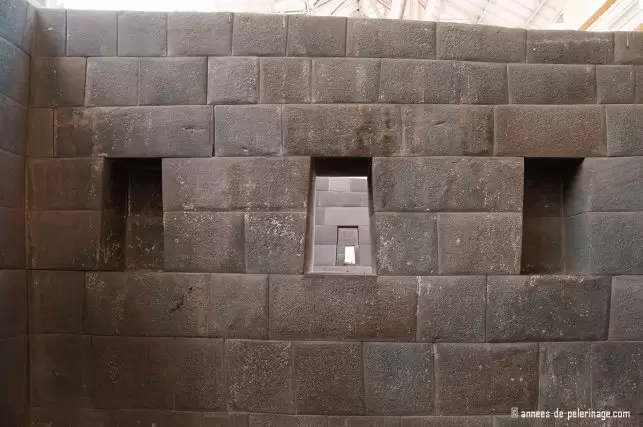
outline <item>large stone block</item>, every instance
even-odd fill
[[[294,396],[292,388],[292,346],[291,342],[269,341],[255,341],[227,340],[226,345],[226,375],[228,380],[230,408],[235,411],[278,413],[294,413]]]
[[[120,11],[118,14],[118,56],[165,56],[167,51],[167,40],[168,36],[167,27],[167,14],[162,12],[148,12]]]
[[[618,31],[614,33],[614,62],[617,64],[634,64],[643,65],[643,34],[634,31],[630,32],[624,32]]]
[[[229,55],[231,50],[232,31],[233,25],[231,13],[177,12],[167,14],[167,38],[168,56],[208,56]]]
[[[224,340],[186,338],[178,338],[176,342],[176,369],[175,410],[201,410],[222,411],[226,409],[226,404],[225,400],[226,392],[224,365]]]
[[[640,136],[643,131],[643,105],[610,105],[605,107],[605,111],[607,127],[607,154],[610,156],[638,156],[643,155],[643,144],[640,139]]]
[[[67,10],[63,9],[54,9],[36,8],[36,25],[34,25],[34,38],[33,36],[34,46],[33,53],[35,57],[42,56],[65,56],[66,52],[67,26]]]
[[[596,103],[596,66],[587,65],[526,64],[510,64],[507,66],[508,74],[509,102],[513,104],[591,104]]]
[[[611,306],[609,328],[609,340],[627,341],[625,340],[639,341],[643,340],[643,276],[618,276],[613,278],[612,285]]]
[[[588,157],[605,155],[606,151],[604,118],[603,107],[594,105],[562,106],[546,106],[495,106],[495,154],[528,157]]]
[[[507,414],[513,406],[525,410],[536,410],[538,398],[538,347],[536,343],[524,344],[435,344],[436,402],[437,414],[446,415]]]
[[[215,122],[214,126],[215,132],[215,156],[257,156],[278,155],[282,152],[281,143],[282,132],[281,123],[281,105],[244,105],[242,106],[214,106]]]
[[[167,270],[180,271],[245,272],[244,247],[244,218],[243,213],[228,212],[177,212],[164,214],[165,232],[165,266]]]
[[[396,20],[365,18],[348,19],[347,27],[346,56],[368,57],[403,58],[419,58],[434,59],[436,50],[435,29],[435,22],[426,22],[403,20]]]
[[[0,37],[0,94],[4,95],[23,105],[27,104],[29,93],[29,81],[30,67],[29,56],[15,46]],[[32,73],[36,71],[32,69]]]
[[[377,102],[380,77],[380,60],[374,59],[334,58],[317,58],[312,60],[312,101],[318,103],[364,103]]]
[[[402,147],[401,128],[401,116],[399,107],[388,105],[365,105],[283,105],[283,142],[285,155],[332,156],[362,156],[366,157],[400,155]]]
[[[24,209],[25,203],[24,193],[25,161],[23,157],[6,151],[0,150],[0,169],[3,174],[3,178],[0,182],[0,207],[19,209]]]
[[[28,294],[26,276],[24,271],[0,271],[0,337],[8,337],[27,333],[27,326],[28,322],[27,311],[28,302],[27,297]]]
[[[438,217],[439,265],[440,274],[447,275],[470,274],[520,274],[520,260],[522,225],[522,215],[518,213],[493,213],[489,214],[475,213],[462,213],[458,214],[439,214]]]
[[[5,208],[0,208],[0,229],[3,231],[0,234],[0,269],[23,269],[25,266],[25,213],[21,210]]]
[[[27,15],[27,2],[23,0],[5,0],[0,5],[0,36],[16,46],[21,46],[24,32]]]
[[[598,103],[607,104],[630,104],[635,102],[635,69],[633,66],[621,65],[605,65],[596,67],[597,83],[597,99]]]
[[[409,213],[374,213],[377,272],[383,275],[431,275],[438,272],[438,244],[437,219],[435,214]]]
[[[243,56],[285,56],[288,19],[288,15],[265,15],[249,13],[234,13],[234,19],[232,45],[232,54]]]
[[[0,149],[8,151],[15,154],[22,155],[25,151],[25,141],[27,126],[27,108],[19,103],[9,98],[0,95],[0,129],[2,129],[2,138],[0,138]],[[46,125],[42,122],[42,126]]]
[[[309,188],[310,158],[211,158],[209,159],[163,159],[163,198],[165,211],[211,210],[257,210],[261,211],[306,210]]]
[[[548,341],[599,340],[607,338],[607,326],[609,318],[610,278],[606,277],[558,276],[490,276],[487,280],[487,304],[486,317],[487,341]]]
[[[328,427],[399,427],[400,423],[400,418],[393,416],[362,416],[344,417],[328,416]]]
[[[415,317],[417,301],[416,282],[413,278],[398,277],[346,276],[300,276],[270,275],[269,309],[270,315],[270,338],[275,339],[286,339],[387,340],[410,341],[415,338]]]
[[[394,415],[424,414],[433,412],[434,404],[433,359],[433,350],[431,344],[417,344],[413,343],[397,344],[363,343],[365,395],[366,409],[367,413],[375,414]]]
[[[592,343],[591,350],[591,379],[592,409],[628,410],[633,414],[643,414],[643,342],[602,342],[600,343]]]
[[[27,137],[25,143],[25,157],[53,157],[53,134],[54,128],[53,109],[45,108],[29,108],[28,115],[28,120]],[[2,115],[3,111],[0,111],[0,115]]]
[[[207,72],[206,58],[141,58],[139,66],[139,82],[138,101],[140,105],[192,105],[205,104],[206,100]]]
[[[87,76],[85,92],[85,106],[129,106],[138,104],[138,92],[139,58],[88,58],[87,63]]]
[[[164,230],[163,220],[162,216],[156,217],[136,216],[128,217],[125,222],[125,241],[124,248],[125,270],[158,270],[163,268],[164,264],[164,240],[163,236]]]
[[[307,103],[311,102],[311,58],[282,57],[280,58],[260,58],[260,84],[259,91],[260,95],[259,102],[263,104],[266,103]]]
[[[527,33],[527,55],[526,62],[531,63],[583,64],[612,64],[614,57],[613,33],[607,32],[574,31],[568,30],[541,30],[529,29]]]
[[[635,94],[636,99],[636,103],[643,104],[643,65],[640,65],[635,67],[636,73],[636,78],[635,76],[636,84],[635,82],[636,88],[636,96]]]
[[[238,427],[327,427],[328,422],[326,416],[306,415],[283,415],[261,414],[249,414],[248,425]]]
[[[29,275],[29,328],[31,333],[36,334],[56,333],[79,334],[83,333],[85,289],[85,273],[68,271],[31,271]]]
[[[539,353],[540,351],[539,410],[556,410],[553,408],[575,408],[588,409],[590,405],[590,392],[591,388],[590,377],[590,343],[586,342],[568,343],[540,343]]]
[[[0,375],[2,375],[3,382],[0,388],[0,405],[8,410],[12,407],[17,408],[24,408],[28,406],[29,398],[29,347],[28,338],[25,334],[20,336],[0,339]],[[15,427],[12,424],[7,427]]]
[[[451,59],[468,61],[491,62],[525,62],[525,49],[526,33],[524,29],[482,25],[475,25],[444,22],[439,22],[437,26],[437,59]]]
[[[251,273],[264,273],[299,274],[303,273],[304,261],[304,245],[306,230],[306,221],[307,213],[245,213],[245,252],[246,272]]]
[[[30,95],[30,106],[39,107],[82,106],[84,101],[84,91],[86,68],[86,58],[68,57],[66,58],[36,58],[32,61]]]
[[[507,104],[507,65],[503,64],[452,61],[412,60],[404,59],[383,59],[381,65],[380,91],[379,102],[400,103],[456,104]]]
[[[435,342],[443,341],[448,342],[485,342],[485,317],[487,297],[486,280],[484,276],[459,276],[447,277],[435,276],[418,278],[417,340]]]
[[[491,427],[493,425],[493,420],[491,416],[486,417],[480,416],[434,416],[422,417],[417,416],[413,417],[402,417],[401,422],[401,427]]]
[[[74,10],[67,11],[67,35],[66,52],[67,56],[117,56],[117,12],[113,11],[92,11]]]
[[[434,211],[458,212],[465,211],[503,211],[518,212],[522,210],[523,180],[524,169],[522,159],[510,158],[436,157],[416,157],[386,158],[382,157],[373,159],[372,171],[373,189],[373,202],[375,211],[415,211],[419,212]]]
[[[207,100],[208,104],[252,104],[257,103],[258,97],[259,65],[259,58],[253,57],[228,57],[222,58],[210,57],[208,61],[208,89]]]
[[[346,37],[347,19],[343,17],[335,17],[300,15],[290,15],[288,21],[286,52],[288,56],[307,56],[314,57],[329,56],[333,57],[346,55]]]
[[[313,343],[299,342],[293,344],[294,356],[295,390],[297,410],[297,414],[334,414],[338,415],[349,414],[359,415],[364,413],[364,385],[361,343]]]

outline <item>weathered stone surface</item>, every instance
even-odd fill
[[[610,156],[638,156],[643,155],[643,143],[641,143],[640,136],[643,131],[643,105],[610,105],[605,107],[606,120],[607,126],[607,154]]]
[[[424,341],[437,342],[441,341],[452,342],[485,342],[485,314],[487,297],[486,280],[483,276],[459,276],[447,277],[436,276],[418,278],[417,341]]]
[[[26,276],[24,271],[0,271],[0,337],[8,337],[27,333],[27,325],[28,321],[27,312],[27,307],[28,303],[27,298],[27,285]]]
[[[512,28],[484,25],[477,25],[443,22],[438,22],[437,27],[437,59],[451,59],[469,61],[492,62],[525,62],[526,29]]]
[[[633,66],[613,65],[596,66],[597,84],[597,99],[598,103],[607,104],[629,104],[634,103],[635,95],[634,91],[635,85],[635,69]]]
[[[0,207],[19,209],[24,209],[24,191],[25,163],[24,158],[12,153],[0,150],[0,168],[4,178],[0,181]]]
[[[238,413],[213,413],[209,414],[203,414],[203,422],[202,427],[249,427],[249,417],[253,415]],[[263,426],[260,423],[259,426]]]
[[[138,101],[138,87],[139,59],[135,58],[88,58],[87,63],[87,76],[85,92],[85,106],[122,106],[137,105]]]
[[[0,127],[3,131],[2,138],[0,138],[0,149],[8,151],[15,154],[22,155],[25,151],[24,147],[25,143],[25,132],[27,128],[27,108],[7,97],[0,96]]]
[[[34,47],[33,52],[34,56],[65,56],[66,52],[66,41],[67,11],[63,9],[54,9],[36,8],[36,24],[34,27]]]
[[[452,61],[414,60],[402,59],[383,59],[381,65],[380,91],[379,102],[400,103],[456,104],[507,104],[507,65],[503,64]]]
[[[167,14],[167,32],[168,56],[198,56],[221,55],[229,55],[231,50],[232,30],[232,13],[176,12]]]
[[[163,198],[165,211],[211,210],[258,210],[262,211],[297,210],[301,211],[306,209],[309,189],[310,159],[306,158],[212,158],[208,159],[163,159]]]
[[[490,276],[487,280],[487,340],[492,341],[544,341],[598,340],[607,338],[607,325],[609,318],[610,278],[569,276]]]
[[[167,51],[167,14],[160,12],[146,12],[120,11],[118,14],[118,56],[165,56]]]
[[[139,66],[139,87],[138,100],[140,105],[191,105],[206,104],[207,68],[205,58],[141,58]]]
[[[176,339],[176,375],[175,408],[179,410],[204,410],[221,411],[226,409],[225,398],[226,394],[225,385],[224,360],[224,340],[186,338]]]
[[[364,363],[365,398],[367,414],[402,415],[432,413],[434,406],[433,353],[431,344],[419,344],[411,343],[397,344],[365,343],[363,349]]]
[[[227,57],[223,58],[211,57],[208,60],[208,83],[207,104],[252,104],[257,103],[258,97],[259,65],[259,58],[253,57]]]
[[[53,109],[45,108],[29,108],[28,117],[28,121],[27,138],[25,142],[25,157],[53,157],[53,132],[54,128]],[[0,115],[4,114],[0,110]]]
[[[539,30],[529,29],[527,33],[527,55],[526,62],[531,63],[585,64],[612,64],[614,57],[613,32],[601,32],[558,30]]]
[[[435,32],[436,24],[432,22],[411,21],[365,18],[348,19],[347,27],[346,56],[399,58],[421,58],[434,59],[436,48]]]
[[[281,58],[260,58],[260,86],[259,90],[260,96],[260,103],[307,103],[311,102],[311,58],[283,57]]]
[[[439,214],[437,223],[439,247],[440,274],[447,275],[470,274],[518,274],[520,270],[520,258],[522,223],[522,215],[518,213],[461,213],[459,214]]]
[[[66,52],[67,56],[117,56],[117,12],[113,11],[95,11],[73,10],[67,10],[67,35]]]
[[[643,343],[637,342],[602,342],[600,343],[592,343],[591,350],[591,377],[592,409],[630,410],[632,414],[643,414]]]
[[[86,58],[67,57],[69,58],[36,58],[32,61],[30,95],[30,105],[37,107],[82,106],[84,101],[84,91],[86,67]]]
[[[402,417],[401,422],[402,427],[492,427],[492,416],[486,417],[480,416],[476,417],[468,416],[464,417],[450,416],[439,416],[419,417]]]
[[[58,407],[54,408],[33,408],[28,409],[32,427],[76,427],[85,425],[107,427],[117,427],[115,419],[116,415],[108,411],[98,410],[82,409],[62,408]],[[164,416],[160,413],[155,413],[159,420]],[[128,411],[127,414],[133,414]]]
[[[349,414],[361,415],[364,411],[364,382],[360,343],[314,343],[298,342],[293,344],[294,354],[295,390],[297,410],[297,414],[325,414],[330,413],[338,415]]]
[[[164,228],[162,216],[154,217],[140,216],[136,215],[126,219],[124,258],[126,270],[159,270],[164,268],[164,243],[163,232]]]
[[[29,275],[29,331],[36,334],[55,333],[79,334],[83,332],[85,288],[85,272],[57,271],[31,271]]]
[[[614,62],[617,64],[634,64],[643,65],[643,34],[636,32],[622,32],[618,31],[614,33]]]
[[[5,208],[0,208],[0,229],[3,231],[0,234],[0,269],[21,269],[25,267],[25,213],[21,210]]]
[[[327,419],[325,416],[305,415],[282,415],[260,414],[250,414],[248,427],[327,427]]]
[[[611,314],[609,325],[609,340],[627,341],[625,340],[639,341],[643,340],[643,276],[617,276],[612,279]]]
[[[233,411],[264,412],[271,413],[291,413],[294,409],[294,397],[292,387],[292,350],[290,342],[274,341],[255,341],[227,340],[226,345],[226,359],[230,406]]]
[[[587,65],[526,64],[525,64],[507,64],[508,80],[509,102],[513,104],[591,104],[596,103],[596,66]]]
[[[208,332],[210,336],[230,338],[268,339],[268,275],[250,275],[216,274],[211,275],[210,302],[208,313]]]
[[[270,338],[275,339],[330,339],[373,340],[377,339],[407,341],[412,340],[415,333],[415,315],[417,302],[416,285],[414,278],[395,277],[349,276],[318,275],[313,276],[274,275],[270,277],[269,310],[270,314]]]
[[[247,273],[264,273],[299,274],[303,273],[304,261],[304,244],[306,229],[306,212],[301,213],[245,213],[245,255],[246,269]]]
[[[177,212],[164,214],[165,234],[165,265],[167,270],[225,272],[245,272],[244,253],[244,218],[242,213],[228,212]]]
[[[283,106],[283,142],[285,155],[338,156],[367,156],[365,157],[400,155],[402,146],[400,109],[396,106],[386,105],[313,105]]]
[[[525,212],[523,219],[523,224],[521,262],[521,274],[544,274],[549,273],[554,274],[563,271],[563,234],[564,222],[562,217],[531,217]]]
[[[215,144],[215,156],[255,156],[278,155],[281,151],[281,138],[282,134],[281,121],[281,105],[244,105],[242,106],[215,106]]]
[[[643,104],[643,65],[640,65],[635,67],[636,71],[636,78],[635,76],[636,84],[635,82],[636,88],[636,103]]]
[[[105,414],[107,421],[101,418],[97,421],[91,420],[94,424],[103,427],[103,423],[108,424],[104,427],[129,427],[148,426],[171,427],[201,427],[202,417],[200,413],[194,413],[167,411],[154,411],[129,410],[125,411],[105,411],[100,414]],[[116,425],[109,424],[110,422]]]
[[[3,379],[3,384],[0,388],[0,404],[4,408],[24,408],[28,406],[29,398],[29,378],[28,374],[29,356],[28,338],[25,334],[20,336],[0,339],[0,373]]]
[[[441,415],[457,414],[461,415],[490,414],[505,414],[510,412],[511,407],[517,407],[523,410],[536,410],[538,395],[538,346],[534,342],[524,344],[436,344],[435,362],[436,366],[436,412]]]
[[[328,58],[317,58],[312,60],[312,101],[318,103],[362,103],[377,102],[380,77],[380,59]]]
[[[243,56],[285,56],[286,50],[286,42],[288,19],[288,15],[265,15],[249,13],[234,13],[234,19],[232,45],[232,54]]]
[[[0,37],[0,94],[4,95],[24,105],[27,103],[29,92],[29,82],[30,64],[28,56],[18,48]],[[32,73],[36,71],[32,69]]]
[[[556,410],[553,408],[576,408],[587,409],[591,406],[590,397],[591,386],[590,381],[590,343],[543,343],[539,344],[540,359],[539,402],[539,410]]]
[[[390,416],[383,416],[379,417],[373,416],[337,417],[331,415],[328,419],[328,427],[399,427],[400,423],[400,419],[398,417]]]
[[[438,244],[437,219],[435,214],[409,213],[376,213],[374,216],[376,252],[378,273],[384,275],[430,275],[436,273],[438,269]]]
[[[493,107],[489,106],[441,105],[411,105],[402,107],[403,143],[403,155],[408,156],[455,156],[468,155],[479,156],[490,155],[493,151]]]
[[[532,106],[495,106],[495,154],[529,157],[588,157],[604,155],[606,151],[603,107],[594,105],[562,106]]]
[[[27,2],[22,0],[4,0],[0,5],[0,36],[16,46],[21,46],[22,42],[23,34],[25,30],[25,24],[27,12]]]
[[[347,19],[343,17],[334,17],[303,15],[291,15],[288,20],[287,41],[286,52],[288,56],[307,56],[314,57],[329,56],[333,57],[338,56],[345,56],[346,52],[346,37]]]
[[[433,157],[390,158],[378,157],[373,160],[372,170],[373,188],[373,203],[375,211],[415,211],[419,212],[434,211],[458,212],[463,211],[505,211],[518,212],[522,210],[523,182],[523,159],[513,158]]]

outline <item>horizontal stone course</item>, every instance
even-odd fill
[[[117,12],[113,11],[95,11],[69,10],[67,13],[67,33],[66,56],[117,56]]]
[[[233,21],[231,13],[177,12],[167,13],[167,56],[209,56],[230,55],[231,47]]]
[[[529,29],[527,33],[527,62],[532,63],[587,64],[611,64],[614,59],[614,38],[613,33],[607,32],[556,30],[541,30]]]
[[[67,26],[67,11],[63,9],[56,9],[36,8],[36,21],[37,25],[34,26],[34,34],[33,39],[34,45],[33,52],[34,56],[65,56],[66,52]]]
[[[380,61],[375,59],[329,58],[314,58],[312,62],[312,102],[319,103],[362,103],[377,102],[380,79]]]
[[[590,342],[550,342],[539,344],[540,361],[539,392],[539,409],[548,410],[552,408],[578,408],[587,409],[591,408],[591,391],[590,377],[591,373],[590,356]]]
[[[138,104],[139,68],[139,59],[122,57],[116,58],[100,58],[87,58],[87,71],[84,106],[132,106]]]
[[[525,62],[525,43],[527,31],[523,29],[484,25],[477,25],[442,22],[438,22],[437,27],[437,59],[449,59],[486,62]]]
[[[28,276],[29,302],[29,329],[31,333],[40,334],[50,333],[69,334],[81,334],[83,330],[85,287],[85,273],[80,271],[31,271]]]
[[[640,32],[630,31],[632,32],[618,31],[614,33],[614,60],[616,64],[632,64],[643,65],[643,36]]]
[[[69,57],[65,58],[35,58],[32,62],[29,104],[36,107],[63,107],[82,106],[84,101],[86,66],[86,59],[78,57]]]
[[[596,67],[588,65],[560,65],[538,64],[508,64],[507,69],[508,76],[509,102],[513,104],[592,104],[596,103]]]
[[[602,342],[591,344],[591,383],[592,403],[593,407],[611,410],[617,410],[617,408],[628,408],[632,414],[643,414],[643,342]]]
[[[612,288],[609,330],[609,339],[619,341],[627,341],[626,340],[639,341],[643,340],[643,276],[617,276],[612,279]]]
[[[278,58],[260,58],[259,102],[263,104],[270,103],[311,103],[311,58],[283,57]]]
[[[436,24],[432,22],[424,22],[405,20],[369,19],[357,18],[348,20],[347,29],[346,56],[367,57],[390,57],[434,59],[436,47],[435,30]]]
[[[639,156],[643,155],[643,144],[640,143],[640,136],[643,131],[643,105],[609,105],[605,107],[607,143],[607,155],[612,156]]]
[[[623,104],[634,103],[635,99],[635,70],[634,66],[614,65],[602,65],[596,67],[597,83],[597,99],[598,103],[609,104]]]
[[[288,15],[265,15],[249,13],[235,13],[234,17],[232,47],[232,55],[251,56],[251,55],[264,56],[284,56],[286,52],[286,45],[288,22]]]
[[[139,63],[139,76],[138,99],[139,105],[194,105],[205,104],[206,100],[207,74],[207,62],[205,58],[196,58],[140,58]]]
[[[343,17],[325,16],[291,15],[288,20],[287,41],[286,52],[288,56],[308,56],[313,57],[318,56],[322,57],[329,56],[333,57],[346,55],[346,37],[347,19]]]
[[[215,148],[214,152],[216,156],[265,156],[282,154],[282,134],[281,105],[257,105],[229,106],[215,106],[214,113],[214,127],[215,131],[214,140]]]
[[[118,14],[118,56],[165,56],[167,52],[167,41],[168,37],[167,24],[167,13],[161,12],[150,12],[120,11]]]

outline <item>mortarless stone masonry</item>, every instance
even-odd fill
[[[97,12],[36,9],[23,0],[0,0],[0,323],[0,427],[27,427],[291,427],[568,425],[511,420],[509,409],[620,409],[632,412],[631,426],[643,423],[643,164],[643,59],[643,34],[528,30],[446,23],[221,13]],[[373,245],[373,275],[309,274],[316,157],[370,157],[370,233],[359,234],[359,245]],[[152,157],[159,169],[137,182],[128,166]]]

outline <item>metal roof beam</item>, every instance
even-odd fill
[[[387,18],[392,19],[402,19],[406,8],[407,0],[393,0],[387,16]]]
[[[526,21],[523,26],[524,28],[528,28],[529,25],[537,15],[540,10],[544,7],[548,0],[541,0],[537,7],[535,8],[529,17]]]
[[[488,0],[483,10],[479,16],[478,17],[477,22],[479,25],[482,21],[484,17],[487,12],[493,1],[494,0]]]

